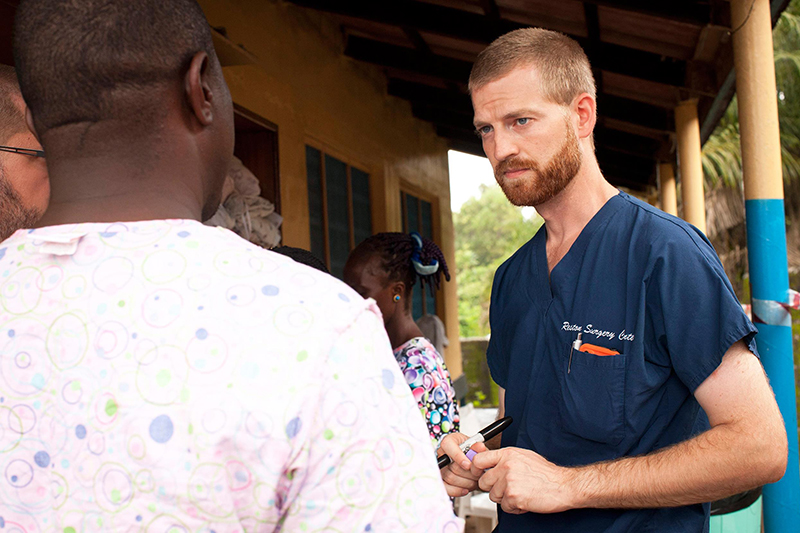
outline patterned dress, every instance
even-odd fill
[[[459,416],[457,403],[449,373],[442,357],[425,337],[418,337],[410,340],[394,350],[394,355],[427,424],[433,445],[437,447],[446,434],[459,431]]]
[[[459,533],[464,523],[453,515],[415,404],[392,357],[390,344],[377,307],[332,277],[251,244],[230,232],[184,220],[105,224],[78,224],[19,231],[0,245],[0,533],[154,532],[404,532]]]

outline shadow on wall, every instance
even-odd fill
[[[467,391],[465,403],[470,403],[477,407],[498,407],[498,385],[492,380],[486,359],[486,353],[488,346],[488,337],[471,337],[460,339],[462,352],[463,370],[467,380]]]

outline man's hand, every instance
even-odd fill
[[[473,458],[472,469],[487,470],[480,479],[479,484],[480,489],[489,492],[490,501],[500,504],[503,511],[513,514],[520,514],[525,512],[552,513],[564,511],[573,508],[573,501],[569,490],[573,477],[572,470],[551,463],[535,452],[518,448],[509,447],[498,450],[493,450],[480,453]]]
[[[446,467],[440,470],[448,495],[452,497],[461,497],[478,488],[478,480],[484,472],[476,467],[475,468],[458,446],[469,438],[465,435],[460,433],[449,433],[442,441],[438,452],[439,456],[446,453],[450,457],[452,462]],[[486,447],[481,443],[477,443],[470,448],[476,452],[486,452]]]

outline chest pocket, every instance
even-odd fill
[[[562,386],[561,419],[564,431],[588,440],[615,446],[621,442],[624,436],[624,422],[626,359],[624,354],[609,356],[601,356],[573,350],[569,374],[567,370],[570,347],[567,348],[562,366],[563,376]]]

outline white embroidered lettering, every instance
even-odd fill
[[[588,335],[593,335],[597,338],[607,338],[612,341],[616,336],[616,334],[610,331],[594,329],[592,324],[588,324],[583,332]]]

